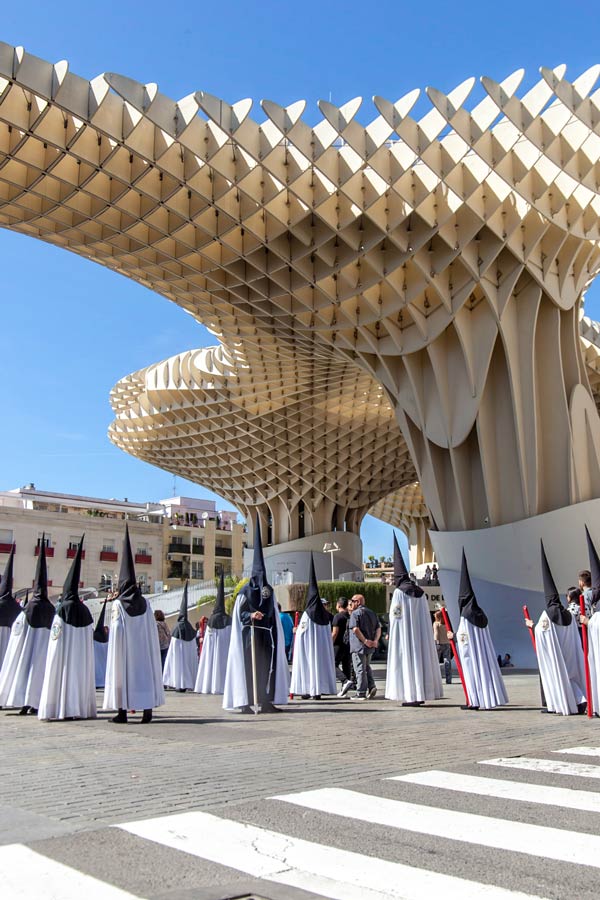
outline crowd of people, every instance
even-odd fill
[[[142,723],[151,723],[154,709],[164,704],[164,688],[223,696],[223,708],[245,714],[278,713],[291,696],[319,701],[324,695],[371,701],[378,693],[371,662],[382,635],[381,619],[366,606],[363,594],[338,599],[334,616],[319,591],[312,554],[305,608],[296,626],[276,602],[273,589],[268,582],[257,519],[251,577],[237,595],[232,615],[226,613],[224,579],[221,574],[213,615],[194,626],[189,622],[187,584],[184,589],[176,626],[170,631],[161,610],[153,612],[136,581],[129,537],[126,527],[118,589],[113,597],[109,625],[105,624],[107,598],[96,623],[78,595],[83,539],[79,546],[56,608],[49,600],[44,539],[40,546],[32,596],[22,607],[12,595],[14,546],[0,582],[0,707],[19,709],[21,715],[37,715],[40,720],[96,718],[96,688],[104,688],[103,709],[116,711],[112,722],[127,724],[129,711],[142,710]],[[394,590],[390,601],[385,698],[414,708],[443,698],[441,665],[447,685],[451,683],[453,658],[465,693],[464,710],[488,710],[509,703],[501,669],[512,666],[510,654],[495,654],[487,616],[477,601],[463,551],[458,598],[460,620],[454,632],[444,608],[436,612],[432,623],[425,591],[410,576],[394,536]],[[546,606],[537,623],[527,617],[540,669],[543,711],[567,715],[600,712],[600,560],[586,528],[591,568],[579,573],[579,587],[570,588],[562,605],[542,544],[542,569]]]

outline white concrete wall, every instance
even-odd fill
[[[535,666],[535,661],[529,634],[523,623],[522,605],[527,604],[534,619],[538,617],[544,606],[540,553],[540,538],[543,542],[559,593],[563,596],[569,586],[577,585],[577,572],[590,567],[584,528],[586,523],[600,553],[600,499],[584,502],[510,524],[482,530],[459,532],[429,532],[440,568],[440,579],[447,605],[452,614],[453,623],[457,622],[457,599],[462,550],[464,546],[472,582],[480,604],[489,617],[491,634],[498,653],[510,653],[516,666]]]
[[[313,535],[297,540],[263,548],[268,577],[273,581],[273,575],[286,569],[293,573],[293,582],[307,582],[310,562],[310,551],[314,553],[316,575],[318,580],[331,580],[331,567],[330,554],[323,553],[323,544],[335,542],[341,549],[333,553],[335,578],[339,574],[351,571],[362,571],[362,542],[358,536],[350,532],[337,531]],[[249,571],[252,563],[253,549],[249,548],[244,551],[244,570]]]

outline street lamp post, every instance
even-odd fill
[[[331,580],[334,581],[334,565],[333,554],[340,549],[338,545],[334,542],[326,542],[323,547],[323,553],[330,553],[331,567]]]

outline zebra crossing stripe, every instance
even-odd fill
[[[588,756],[595,757],[600,757],[600,747],[593,747],[582,746],[576,747],[552,751],[552,752],[557,753]]]
[[[432,770],[393,777],[387,780],[410,783],[428,787],[442,788],[453,791],[503,799],[547,805],[596,813],[600,812],[600,793],[518,782]]]
[[[6,900],[83,900],[137,900],[132,894],[76,870],[36,852],[21,844],[0,846],[1,897]]]
[[[309,891],[332,900],[420,900],[424,897],[443,896],[445,900],[541,900],[527,894],[339,849],[197,811],[114,826],[143,838],[265,880]]]
[[[370,823],[472,844],[592,867],[600,868],[600,837],[579,832],[575,835],[565,830],[502,819],[377,797],[348,790],[327,788],[272,798],[295,805]]]
[[[580,763],[565,762],[561,760],[521,757],[512,757],[483,760],[478,764],[526,770],[528,771],[596,779],[600,779],[600,766]]]

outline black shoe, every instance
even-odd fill
[[[315,695],[311,698],[314,700],[321,700],[321,695]]]
[[[147,724],[151,722],[152,720],[152,709],[145,709],[143,712],[142,718],[141,720],[141,724]]]
[[[110,720],[114,723],[121,724],[127,724],[128,720],[126,710],[120,709],[117,714]]]
[[[176,689],[177,692],[185,693],[186,691],[186,689],[184,688],[182,689]]]
[[[466,705],[461,705],[461,709],[464,710],[475,711],[479,710],[479,706],[475,706],[464,704]]]
[[[305,699],[310,699],[310,695],[308,694],[303,694],[302,696],[301,694],[301,699],[307,700]]]
[[[585,715],[587,711],[587,702],[585,701],[577,705],[578,714],[579,715]]]
[[[549,710],[545,707],[544,707],[540,709],[540,713],[543,714],[551,714],[551,711]]]
[[[29,707],[29,714],[32,715],[37,716],[38,712],[38,709],[31,707]]]
[[[402,707],[417,707],[419,703],[415,702],[404,702],[400,705],[402,705]]]
[[[30,709],[30,707],[28,706],[23,706],[19,712],[19,715],[27,715]]]
[[[240,713],[243,714],[253,715],[254,713],[252,707],[248,705],[245,705],[247,706],[243,706],[240,710]]]
[[[281,713],[282,711],[271,703],[266,703],[261,705],[261,712],[266,714],[277,713]]]

